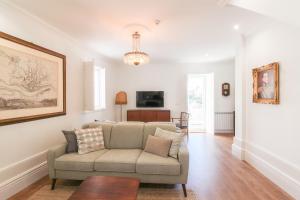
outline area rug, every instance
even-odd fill
[[[188,196],[187,198],[184,198],[183,193],[181,187],[163,187],[165,188],[151,187],[147,186],[145,187],[141,186],[139,190],[138,195],[138,200],[196,200],[198,199],[194,192],[190,190],[187,190]],[[50,190],[50,185],[45,185],[45,186],[41,188],[30,197],[29,200],[64,200],[68,199],[78,186],[61,185],[57,185],[56,189],[54,191]]]

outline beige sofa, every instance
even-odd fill
[[[77,153],[65,154],[66,143],[53,148],[48,151],[48,159],[49,175],[52,180],[52,190],[55,187],[56,179],[62,179],[83,180],[89,176],[113,176],[134,177],[145,183],[181,184],[186,197],[185,183],[187,183],[189,163],[189,154],[186,145],[182,145],[179,151],[177,159],[171,157],[165,158],[149,153],[143,151],[148,135],[154,135],[156,128],[159,127],[166,130],[176,131],[176,127],[172,124],[168,123],[143,123],[139,122],[135,123],[131,122],[123,123],[101,123],[97,122],[84,125],[84,128],[102,125],[104,136],[105,149],[81,155]]]

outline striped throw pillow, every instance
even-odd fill
[[[78,153],[80,154],[84,154],[95,151],[99,150],[104,149],[104,143],[102,127],[98,127],[98,128],[76,129],[75,132],[77,138],[78,148]]]

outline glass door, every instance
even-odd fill
[[[209,74],[188,74],[188,95],[187,99],[188,105],[188,112],[190,113],[189,128],[191,132],[213,132],[213,127],[214,127],[213,123],[214,119],[213,120],[214,104],[214,88],[213,73]]]
[[[206,77],[204,75],[198,74],[192,74],[188,75],[188,111],[190,114],[190,119],[189,124],[191,133],[192,132],[205,132],[206,130],[206,118],[205,103],[206,97],[205,99],[206,90],[205,92],[206,86],[206,80],[205,82]]]

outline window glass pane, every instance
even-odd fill
[[[105,98],[106,100],[106,94],[105,96],[106,92],[105,79],[105,68],[102,68],[101,71],[101,79],[100,90],[100,94],[101,108],[105,108],[106,107],[106,103]]]
[[[105,68],[95,67],[94,76],[94,103],[95,109],[101,109],[105,108]]]
[[[94,105],[96,109],[99,108],[100,104],[100,72],[98,67],[95,67],[94,76]]]

